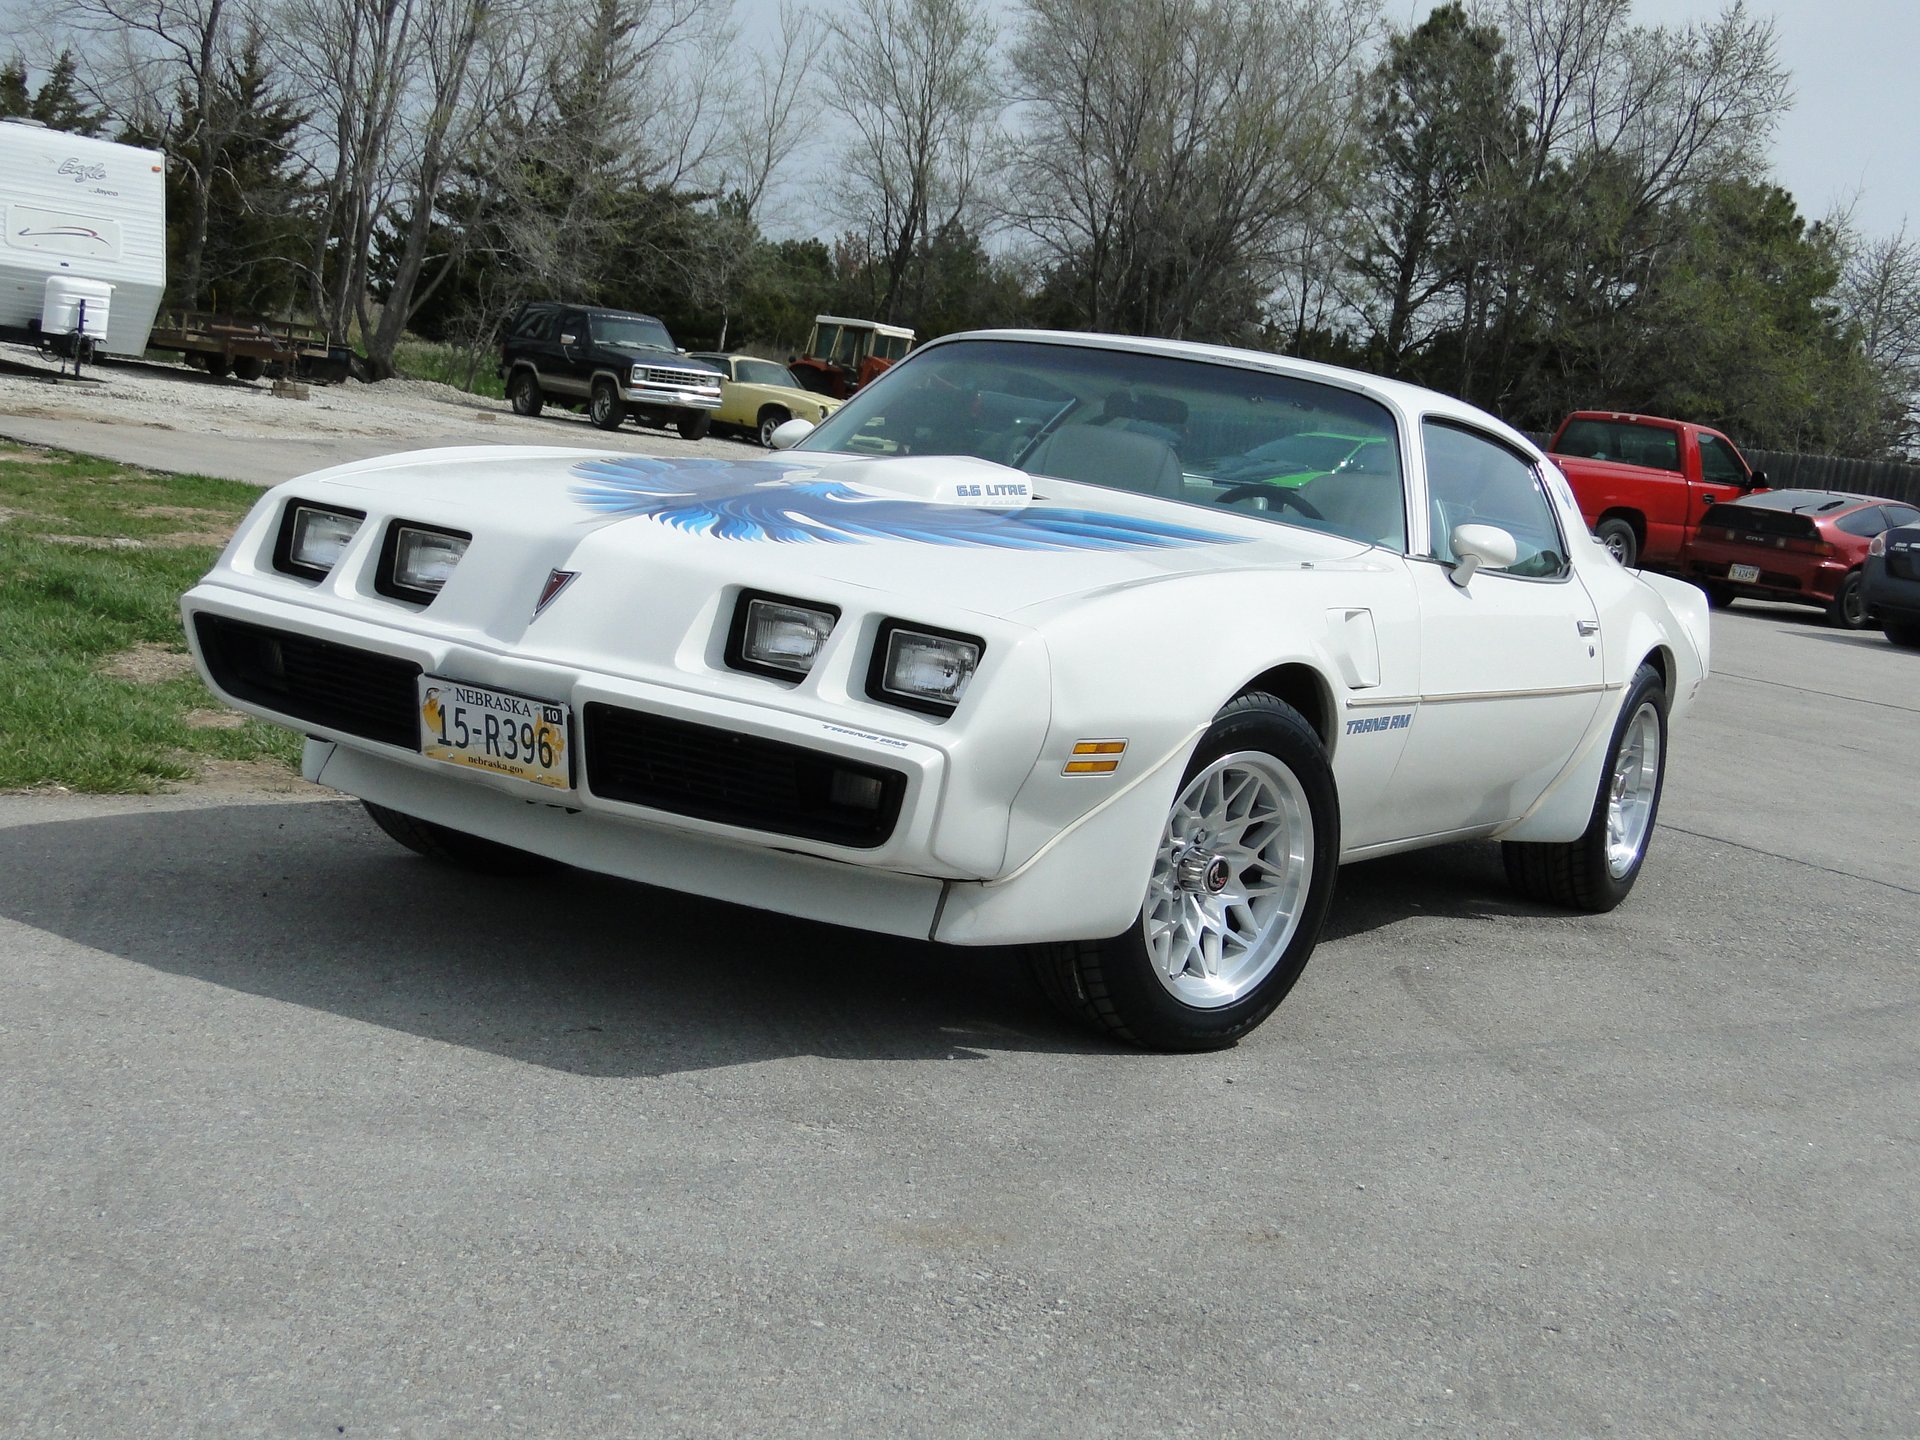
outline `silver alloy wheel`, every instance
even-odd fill
[[[1239,751],[1217,759],[1190,780],[1172,806],[1142,913],[1143,939],[1155,976],[1175,999],[1194,1008],[1213,1009],[1233,1003],[1258,985],[1272,970],[1296,934],[1315,866],[1313,822],[1306,794],[1292,770],[1264,751]]]
[[[1626,540],[1618,531],[1610,531],[1603,538],[1603,545],[1616,562],[1624,567],[1629,564]]]
[[[1647,845],[1660,778],[1661,746],[1660,716],[1652,701],[1643,701],[1624,731],[1614,759],[1608,797],[1606,854],[1609,873],[1616,880],[1624,879],[1633,869]]]

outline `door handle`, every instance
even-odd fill
[[[1578,632],[1581,637],[1590,637],[1597,634],[1601,628],[1598,620],[1584,619],[1578,619],[1576,623]]]

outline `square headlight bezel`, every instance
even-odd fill
[[[828,617],[830,623],[820,642],[823,649],[841,619],[841,608],[830,603],[758,590],[742,590],[736,599],[725,647],[725,663],[729,669],[795,684],[805,681],[813,671],[812,663],[803,669],[760,660],[748,655],[746,648],[752,606],[756,604],[783,606]]]
[[[406,531],[458,540],[470,545],[472,536],[470,532],[395,517],[387,524],[374,577],[374,589],[382,596],[424,606],[432,603],[442,592],[434,588],[405,585],[396,576],[401,534]]]
[[[889,617],[882,621],[876,633],[868,671],[866,689],[867,697],[879,703],[944,719],[954,714],[983,662],[987,647],[985,639],[977,635]],[[887,687],[887,679],[895,637],[904,634],[970,644],[976,651],[974,665],[960,697],[952,701],[944,701]]]
[[[303,512],[327,515],[355,521],[354,531],[343,544],[342,549],[351,544],[366,519],[366,511],[290,497],[283,506],[280,523],[276,534],[272,560],[273,568],[280,573],[317,582],[325,580],[335,568],[334,564],[321,566],[296,559],[294,553],[295,532],[298,527],[297,516]]]

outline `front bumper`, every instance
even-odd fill
[[[632,406],[646,408],[715,411],[720,408],[722,401],[720,393],[716,390],[695,389],[655,383],[637,383],[629,381],[620,386],[620,394],[623,401]]]

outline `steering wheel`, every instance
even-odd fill
[[[1215,504],[1229,505],[1241,500],[1258,497],[1264,497],[1284,508],[1293,508],[1309,519],[1324,521],[1326,517],[1294,489],[1262,483],[1252,483],[1236,486],[1216,498]]]

